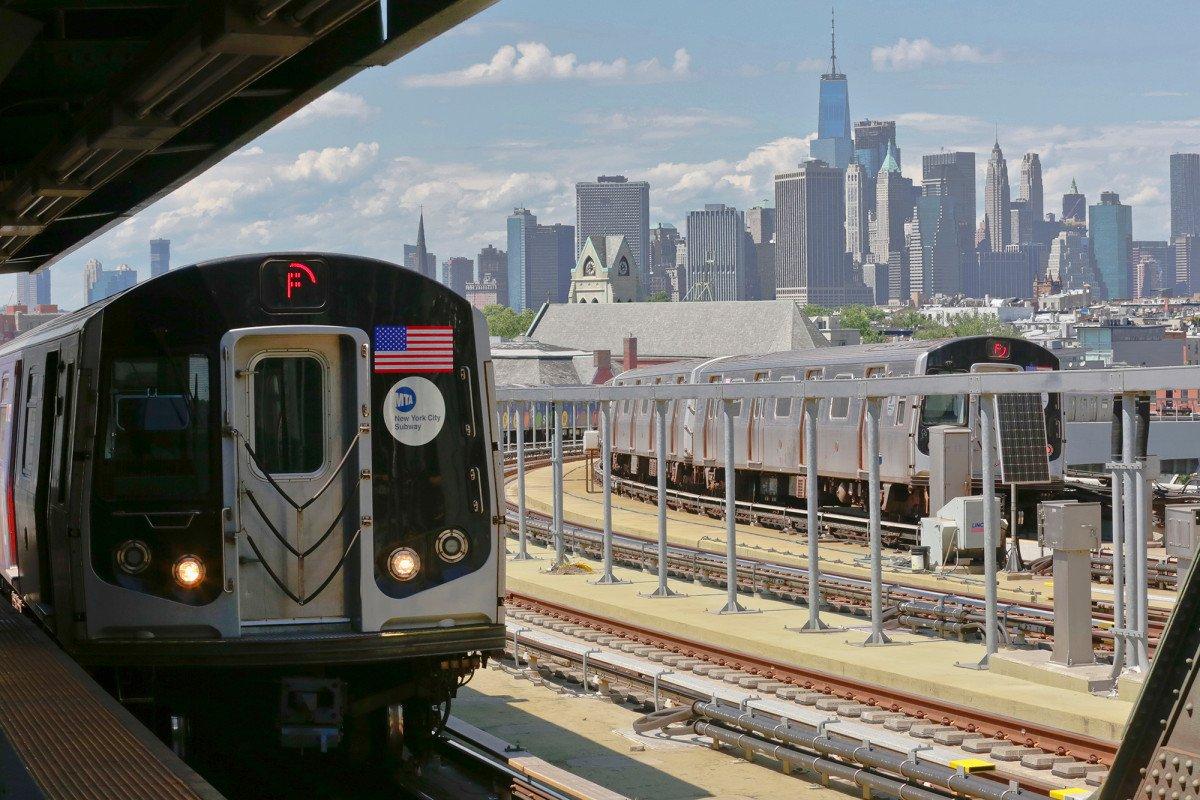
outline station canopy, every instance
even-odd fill
[[[29,272],[50,264],[192,178],[360,70],[389,63],[496,1],[492,0],[210,0],[8,0],[0,5],[0,273]]]

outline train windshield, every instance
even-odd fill
[[[190,497],[207,492],[209,479],[210,441],[208,423],[210,400],[208,358],[201,355],[176,357],[138,357],[113,359],[106,375],[106,403],[100,483],[101,493],[109,499]]]
[[[951,425],[961,426],[966,424],[966,398],[962,395],[929,395],[924,398],[922,413],[922,426]]]

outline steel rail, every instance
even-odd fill
[[[506,600],[512,606],[540,613],[639,641],[672,652],[734,667],[749,673],[795,684],[810,689],[965,730],[1062,755],[1069,755],[1080,761],[1110,766],[1116,753],[1117,743],[1036,723],[861,681],[851,678],[694,641],[667,632],[609,619],[595,613],[509,591]]]

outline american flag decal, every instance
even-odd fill
[[[373,369],[375,373],[445,373],[453,371],[453,328],[449,326],[377,326],[374,331]]]

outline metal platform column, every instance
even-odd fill
[[[891,640],[883,631],[882,587],[883,577],[882,562],[880,462],[879,434],[880,398],[867,398],[866,403],[866,448],[868,460],[868,474],[869,534],[871,569],[871,634],[862,644],[869,646],[889,644]]]
[[[809,632],[830,631],[831,627],[820,619],[821,602],[820,581],[819,529],[819,479],[817,467],[819,400],[806,400],[803,406],[805,447],[805,466],[807,558],[807,601],[809,614],[807,623],[799,630]]]
[[[666,491],[667,456],[666,447],[666,401],[654,399],[654,408],[656,451],[657,503],[658,548],[658,585],[655,591],[648,596],[658,598],[681,596],[668,587],[668,559]]]
[[[553,481],[552,494],[552,532],[555,550],[553,568],[558,568],[566,563],[563,530],[563,450],[561,408],[561,401],[551,403],[549,410],[553,416],[552,477]]]
[[[512,560],[529,560],[533,558],[529,553],[527,547],[526,488],[524,421],[525,403],[516,403],[516,418],[514,422],[516,431],[515,442],[517,467],[518,531],[518,549]]]
[[[740,605],[737,595],[736,510],[736,475],[734,445],[734,417],[732,400],[723,400],[722,406],[724,441],[725,497],[726,551],[726,572],[727,598],[725,606],[717,612],[721,614],[747,613],[747,609]]]
[[[603,575],[593,583],[600,585],[608,585],[626,582],[616,577],[613,572],[612,487],[612,434],[611,409],[613,401],[605,400],[599,402],[600,410],[603,514],[602,521],[602,545]]]

